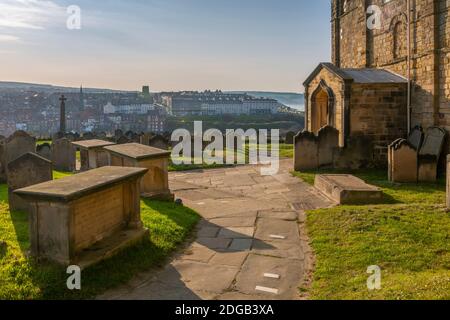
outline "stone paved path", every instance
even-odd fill
[[[170,175],[171,188],[178,198],[183,199],[185,205],[194,209],[202,215],[203,219],[199,224],[195,242],[189,245],[161,270],[140,274],[127,285],[111,290],[98,298],[102,299],[180,299],[184,300],[207,299],[248,299],[252,300],[271,299],[299,299],[298,288],[305,276],[305,270],[310,256],[308,242],[301,230],[304,222],[304,210],[328,206],[332,204],[308,185],[290,175],[292,165],[290,160],[282,160],[279,174],[274,176],[261,176],[259,168],[252,166],[192,172],[174,173]],[[256,287],[268,288],[270,292],[256,290]],[[279,278],[271,278],[264,274],[270,274]]]

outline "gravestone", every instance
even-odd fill
[[[168,150],[169,148],[169,141],[161,135],[156,135],[149,140],[149,146],[164,150]]]
[[[123,131],[120,129],[116,129],[114,132],[114,137],[117,139],[124,135]]]
[[[339,131],[331,126],[325,126],[319,130],[318,137],[318,149],[319,167],[333,166],[333,160],[335,150],[339,147]]]
[[[296,135],[294,141],[294,167],[296,171],[317,169],[319,166],[318,143],[317,137],[312,133],[307,131],[303,131]]]
[[[91,140],[95,139],[95,135],[91,132],[85,132],[84,134],[83,132],[82,139],[85,140]]]
[[[6,182],[6,177],[5,158],[5,140],[3,136],[0,136],[0,183],[2,183]]]
[[[127,137],[123,135],[124,136],[122,136],[117,139],[116,140],[116,144],[126,144],[130,142],[130,141]]]
[[[137,133],[132,132],[134,131],[128,130],[125,134],[126,137],[131,140],[136,134]]]
[[[291,131],[290,131],[288,132],[287,133],[285,139],[285,143],[288,144],[294,144],[294,140],[296,133]]]
[[[76,167],[76,149],[69,139],[65,138],[54,141],[52,147],[52,160],[55,171],[56,170],[67,172],[74,172]]]
[[[444,144],[446,135],[446,131],[444,129],[437,127],[430,127],[427,131],[421,148],[419,152],[419,170],[418,177],[419,181],[424,182],[435,182],[437,179],[437,168]]]
[[[140,143],[140,135],[135,133],[135,134],[132,135],[130,139],[129,139],[131,143]]]
[[[7,170],[7,164],[16,159],[22,155],[30,152],[35,154],[36,148],[36,140],[25,132],[23,131],[17,131],[5,140],[5,160],[6,172]]]
[[[391,144],[388,149],[388,177],[391,182],[402,183],[416,183],[418,180],[418,160],[417,151],[414,146],[410,144],[407,140],[403,139],[398,139]]]
[[[64,136],[64,138],[68,139],[70,141],[76,141],[77,139],[76,135],[74,133],[68,132],[70,133],[66,133]]]
[[[106,133],[102,131],[102,132],[97,133],[96,136],[98,139],[103,139],[103,140],[107,138],[107,134]]]
[[[423,142],[424,135],[422,127],[418,126],[416,126],[416,127],[412,129],[407,141],[414,149],[418,151],[421,147]]]
[[[51,160],[52,152],[52,148],[50,144],[48,143],[44,143],[39,145],[36,147],[36,153],[42,157],[46,159]]]
[[[53,135],[52,136],[52,141],[55,141],[64,137],[65,135],[65,134],[61,132],[58,132]]]
[[[371,138],[367,136],[355,136],[349,137],[346,141],[346,146],[343,148],[337,148],[334,153],[333,160],[333,167],[336,169],[350,169],[354,170],[369,166],[373,162],[374,158],[373,149],[373,142]]]
[[[149,146],[150,138],[151,140],[152,136],[150,133],[143,133],[140,137],[140,141],[139,143],[144,145]]]
[[[34,153],[27,153],[10,162],[7,166],[8,193],[10,210],[15,211],[29,211],[29,206],[27,201],[14,193],[15,190],[48,181],[53,180],[52,167],[52,163],[48,160]]]

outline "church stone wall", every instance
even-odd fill
[[[407,133],[406,108],[406,84],[360,84],[354,83],[351,87],[350,112],[350,136],[364,136],[368,138],[372,141],[374,150],[374,160],[377,162],[385,162],[387,158],[388,145],[400,137],[406,137]]]
[[[379,68],[388,70],[406,77],[408,73],[407,66],[407,0],[332,0],[332,51],[333,63],[337,66],[344,68]],[[421,125],[426,128],[434,125],[441,126],[450,131],[450,18],[449,14],[450,2],[442,0],[411,0],[411,52],[412,56],[411,67],[412,93],[412,126]],[[381,21],[381,28],[370,30],[366,24],[367,20],[366,8],[370,5],[376,5],[382,10]]]

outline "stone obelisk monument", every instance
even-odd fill
[[[60,133],[64,134],[66,131],[66,122],[65,107],[65,103],[67,99],[63,94],[59,100],[61,101],[60,108]]]

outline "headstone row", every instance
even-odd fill
[[[335,150],[339,147],[339,131],[331,126],[326,126],[319,131],[317,136],[311,132],[305,131],[301,132],[294,137],[294,166],[296,171],[317,169],[321,167],[332,166],[333,164]]]
[[[403,183],[414,182],[436,182],[438,173],[438,166],[447,134],[444,129],[437,127],[432,127],[428,129],[425,136],[421,127],[415,127],[411,132],[408,139],[399,139],[395,141],[389,146],[388,157],[389,162],[388,169],[389,180],[393,182]]]

